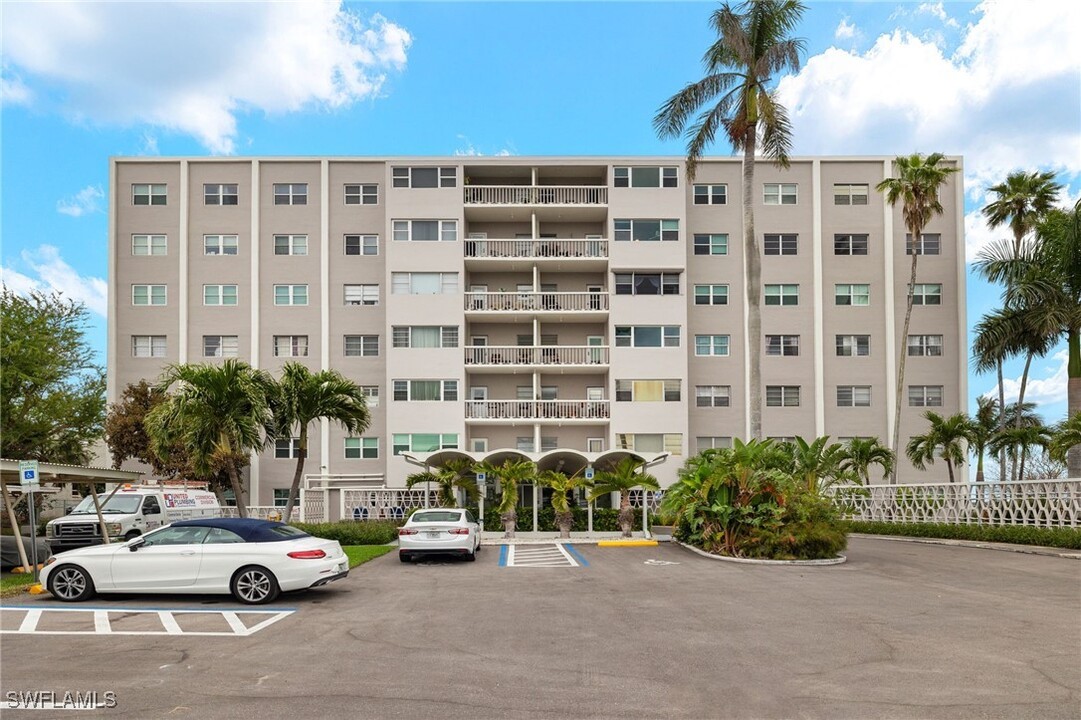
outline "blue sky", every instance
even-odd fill
[[[658,141],[649,122],[662,100],[701,74],[700,56],[712,39],[706,20],[717,4],[701,2],[399,3],[4,3],[0,152],[0,256],[5,284],[16,289],[54,288],[86,303],[93,313],[92,342],[104,351],[108,159],[109,155],[682,154],[680,141]],[[1048,1],[989,3],[810,2],[800,32],[808,48],[801,73],[780,79],[779,90],[794,119],[796,154],[901,154],[937,151],[966,156],[966,241],[970,260],[981,245],[1001,234],[985,228],[977,211],[987,200],[983,189],[1017,168],[1054,170],[1065,187],[1064,204],[1081,197],[1081,46],[1070,33],[1081,25],[1081,3]],[[1065,344],[1034,364],[1028,394],[1050,419],[1065,414]],[[998,291],[969,275],[968,304],[970,324],[998,303]],[[995,380],[987,375],[970,380],[973,397],[994,388]],[[1007,391],[1015,391],[1022,363],[1008,366]],[[718,156],[731,154],[723,142],[712,149]]]

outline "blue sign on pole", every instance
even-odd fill
[[[24,486],[39,485],[38,461],[20,461],[20,484]]]
[[[594,468],[591,466],[587,466],[584,472],[584,476],[586,480],[592,480],[594,477]]]

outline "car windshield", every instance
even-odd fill
[[[295,527],[287,525],[281,525],[268,528],[269,532],[282,537],[285,538],[291,539],[303,537],[307,537],[309,534]]]
[[[102,514],[129,514],[137,512],[143,499],[143,495],[122,495],[116,494],[106,501],[99,497],[99,501],[102,505]],[[86,496],[70,513],[74,515],[89,514],[96,514],[93,496]]]
[[[457,522],[461,520],[461,513],[452,511],[423,511],[414,513],[411,517],[411,522]]]

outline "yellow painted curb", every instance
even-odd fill
[[[598,547],[649,547],[658,545],[658,541],[654,540],[638,539],[630,540],[602,540],[598,541]]]
[[[28,592],[35,595],[44,594],[46,591],[40,583],[36,583],[29,586]]]

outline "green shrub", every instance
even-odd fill
[[[620,532],[618,522],[618,509],[595,508],[593,514],[594,532]],[[554,512],[550,506],[538,509],[538,530],[544,532],[558,532],[559,528],[555,523]],[[533,517],[532,508],[517,508],[516,530],[520,532],[531,532],[533,528]],[[484,521],[484,531],[497,532],[504,530],[498,511],[486,506]],[[586,532],[588,528],[588,516],[586,508],[572,507],[571,510],[574,520],[572,527],[572,532]],[[635,513],[634,530],[641,530],[641,513],[639,508]],[[476,515],[478,509],[474,507],[470,510]]]
[[[1081,550],[1081,528],[1051,528],[1011,525],[1002,526],[937,524],[929,523],[890,523],[847,520],[843,522],[846,532],[915,537],[964,540],[1032,545]]]
[[[397,530],[401,523],[393,521],[340,521],[329,523],[304,523],[296,522],[292,525],[316,537],[332,540],[336,540],[342,545],[382,545],[397,540]]]
[[[834,558],[847,547],[846,529],[839,519],[837,509],[829,500],[805,491],[795,491],[789,498],[780,517],[780,525],[763,527],[751,531],[742,549],[745,556],[783,560]]]

